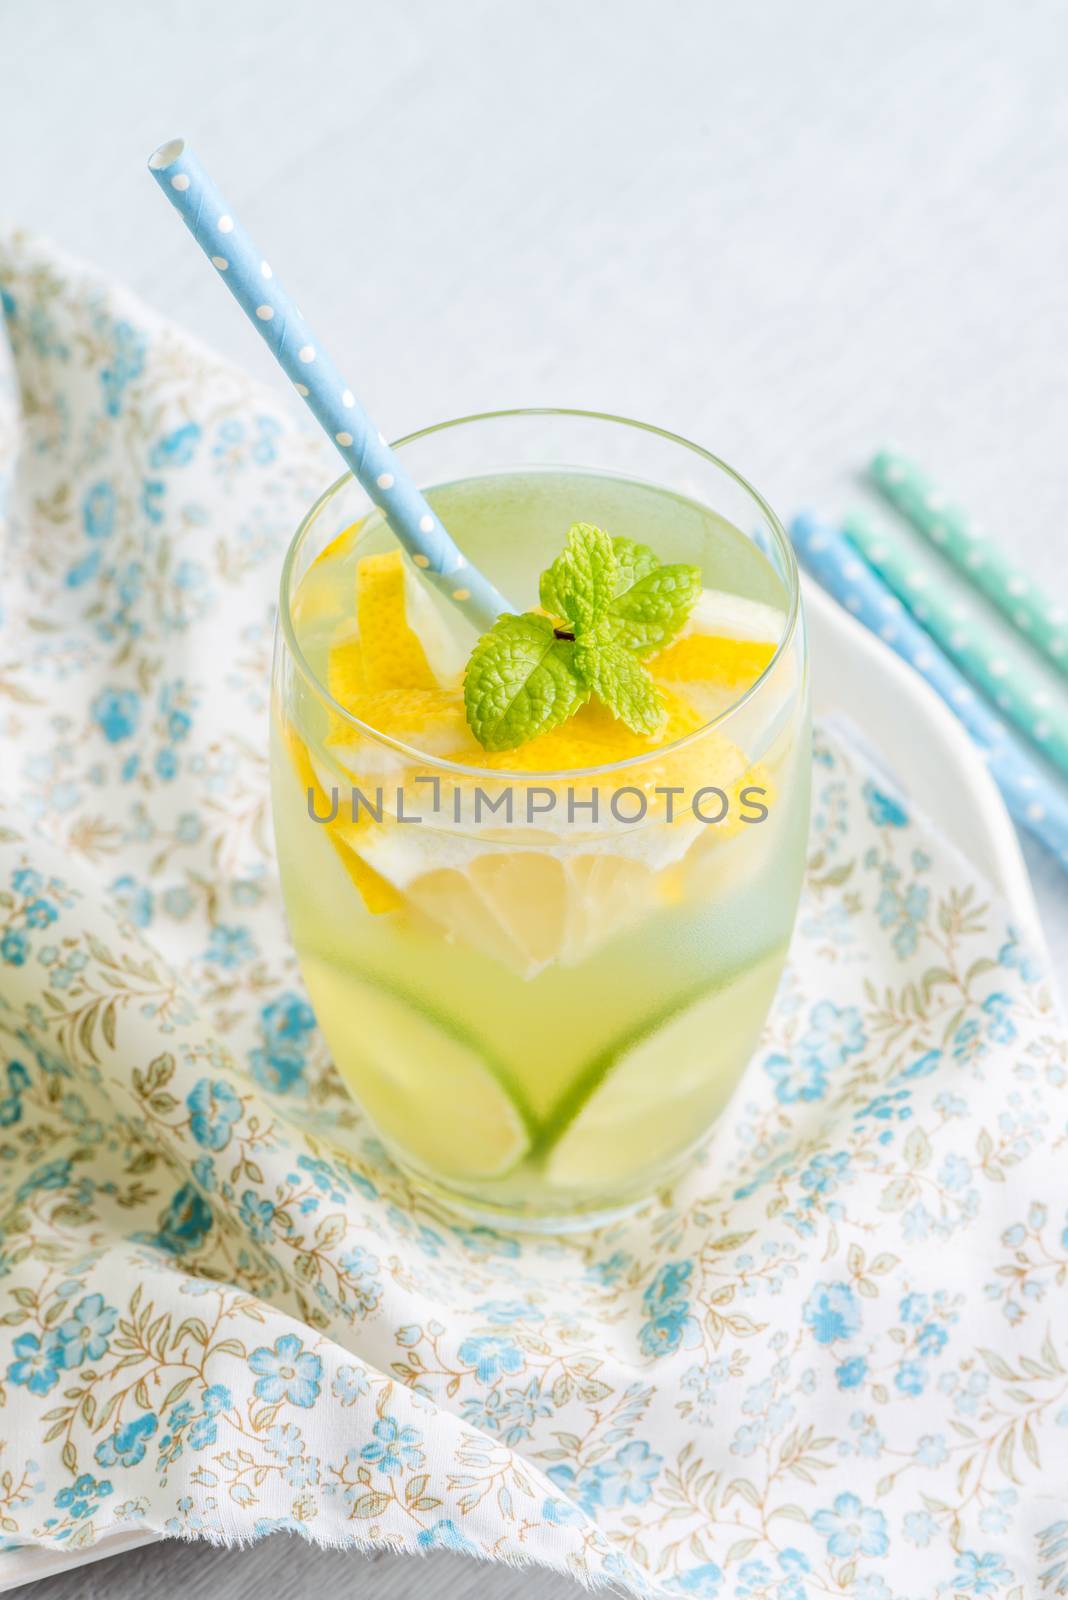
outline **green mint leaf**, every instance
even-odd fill
[[[616,557],[618,574],[616,588],[616,595],[624,592],[661,565],[660,561],[650,547],[621,536],[612,538],[613,551]]]
[[[590,630],[610,605],[616,590],[618,578],[617,562],[612,540],[608,534],[590,524],[576,523],[569,529],[565,550],[541,577],[539,597],[544,608],[553,615],[567,619],[573,626],[576,634]]]
[[[573,645],[557,639],[551,620],[534,612],[521,615],[503,614],[475,646],[465,674],[464,693],[468,724],[479,741],[487,751],[508,751],[566,720],[589,699],[590,687],[577,673]]]
[[[647,547],[616,540],[618,567],[623,579],[600,625],[601,630],[625,648],[640,656],[652,655],[665,647],[680,631],[701,591],[702,579],[699,567],[682,563],[660,565]],[[621,553],[618,548],[622,542],[630,548]]]
[[[601,702],[633,732],[649,735],[655,734],[663,724],[665,712],[663,701],[654,683],[632,652],[617,642],[596,638],[589,640],[580,640],[573,646],[575,663],[579,675]]]

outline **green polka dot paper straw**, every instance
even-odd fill
[[[845,532],[850,541],[960,669],[1050,759],[1068,774],[1068,696],[1053,695],[1043,679],[1023,661],[1012,659],[1002,651],[977,606],[960,597],[931,559],[910,549],[894,533],[875,528],[867,519],[855,514],[846,519]]]
[[[1008,558],[1004,550],[984,536],[962,508],[958,506],[910,460],[896,451],[882,450],[872,460],[869,473],[879,489],[931,543],[937,546],[1006,616],[1017,631],[1068,675],[1068,607],[1054,601]]]
[[[366,492],[382,512],[399,540],[428,578],[481,629],[489,627],[499,614],[514,609],[489,581],[466,560],[306,324],[302,316],[185,141],[177,139],[159,147],[149,159],[148,168],[212,264]]]

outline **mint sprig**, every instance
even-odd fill
[[[701,571],[688,563],[662,564],[650,548],[624,538],[614,538],[590,524],[578,523],[570,528],[565,549],[542,575],[538,594],[545,613],[503,614],[475,646],[465,674],[465,703],[469,725],[484,749],[507,751],[567,720],[593,696],[635,733],[654,735],[665,720],[662,697],[640,660],[661,651],[680,631],[701,589]]]

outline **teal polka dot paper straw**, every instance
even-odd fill
[[[997,708],[1036,744],[1048,758],[1068,774],[1068,696],[1053,694],[1045,681],[1022,660],[1013,659],[1003,651],[977,608],[946,583],[945,570],[939,570],[931,559],[906,547],[898,535],[875,527],[860,514],[847,517],[844,531],[851,542],[971,682],[979,686]]]
[[[873,458],[869,470],[874,483],[898,510],[1004,613],[1015,629],[1062,671],[1068,674],[1068,606],[1058,603],[1011,561],[1005,551],[980,533],[973,520],[908,458],[894,450],[882,450]]]
[[[803,513],[790,524],[791,537],[803,565],[837,601],[919,673],[954,712],[979,747],[1016,823],[1037,839],[1068,869],[1068,803],[1052,778],[1009,731],[928,634],[918,624],[834,524],[812,513]]]
[[[303,317],[186,142],[178,138],[158,148],[149,159],[149,169],[214,267],[366,492],[383,513],[404,548],[429,579],[481,629],[488,628],[500,613],[515,610],[490,582],[466,560],[306,324]]]

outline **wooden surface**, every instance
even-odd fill
[[[742,469],[784,515],[808,504],[839,511],[863,494],[856,480],[873,448],[892,437],[911,448],[1060,594],[1068,590],[1068,400],[1066,394],[1068,215],[1068,13],[1061,0],[898,0],[894,6],[858,6],[855,0],[764,0],[748,7],[711,0],[200,0],[93,0],[4,0],[0,100],[1,212],[102,264],[234,359],[274,381],[272,366],[143,170],[152,147],[177,133],[189,137],[390,436],[464,411],[536,403],[590,406],[657,422],[706,444]],[[178,1545],[154,1546],[34,1587],[34,1600],[131,1600],[153,1592],[219,1600],[409,1596],[431,1585],[450,1600],[551,1600],[576,1590],[558,1578],[485,1569],[443,1554],[433,1564],[315,1551],[283,1536],[235,1553]],[[1062,968],[1068,956],[1068,891],[1049,858],[1027,850],[1051,944]]]

